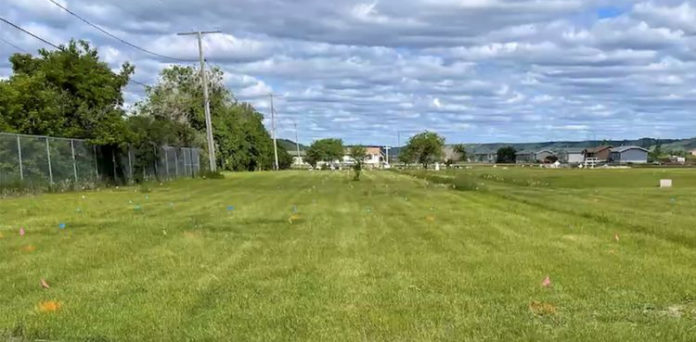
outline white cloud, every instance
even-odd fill
[[[558,139],[584,139],[590,127],[599,137],[632,138],[658,133],[673,136],[690,136],[696,120],[691,113],[696,77],[696,8],[691,1],[657,0],[636,3],[628,0],[465,0],[293,1],[239,0],[232,6],[220,0],[204,0],[200,2],[111,0],[96,3],[85,0],[61,0],[63,4],[126,40],[161,54],[193,60],[199,58],[195,38],[176,36],[177,31],[220,29],[224,33],[206,36],[204,44],[207,60],[225,70],[225,83],[241,101],[249,101],[265,114],[268,110],[268,93],[275,92],[280,135],[294,136],[291,123],[296,120],[306,135],[303,139],[337,136],[351,142],[395,144],[397,131],[418,131],[427,128],[447,132],[449,141],[528,141],[546,136]],[[173,61],[145,54],[101,34],[44,0],[10,0],[0,3],[3,16],[56,43],[65,43],[71,38],[87,39],[98,46],[102,59],[115,69],[126,60],[136,65],[136,80],[153,83],[159,71]],[[29,51],[44,46],[33,38],[1,24],[0,37]],[[7,59],[14,49],[0,41],[0,78],[11,73]],[[612,18],[599,19],[596,11],[607,4],[624,10]],[[140,86],[130,85],[124,97],[130,105],[144,95]]]

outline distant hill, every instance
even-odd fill
[[[288,151],[296,151],[296,144],[294,141],[287,139],[277,139],[277,141],[278,147],[284,149]],[[299,145],[301,151],[307,149],[307,146],[300,144],[300,147]]]

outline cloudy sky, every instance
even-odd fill
[[[394,144],[423,129],[435,130],[447,137],[448,142],[523,142],[547,140],[696,136],[696,1],[552,0],[375,0],[366,2],[341,0],[194,0],[55,0],[117,36],[159,54],[185,59],[197,59],[197,47],[193,37],[176,36],[177,31],[219,30],[223,33],[207,36],[203,43],[209,62],[220,66],[226,72],[226,83],[239,100],[252,102],[261,113],[268,113],[268,92],[276,93],[279,137],[294,138],[293,121],[298,123],[302,143],[324,137],[339,137],[350,143]],[[146,54],[112,39],[45,0],[1,0],[1,16],[55,43],[63,43],[72,38],[88,39],[98,47],[102,58],[115,68],[127,60],[136,66],[135,80],[150,84],[157,82],[157,72],[174,61]],[[11,75],[7,57],[20,49],[31,52],[46,45],[0,22],[0,78]],[[126,99],[131,104],[143,96],[143,87],[133,83],[127,89]]]

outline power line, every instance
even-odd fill
[[[97,25],[92,23],[91,22],[53,0],[47,0],[55,5],[75,17],[98,30],[104,34],[122,43],[132,47],[136,49],[151,55],[163,58],[184,62],[192,62],[195,60],[190,60],[173,57],[160,54],[146,49],[129,42],[109,32]]]
[[[0,37],[0,41],[1,41],[6,44],[22,52],[28,53],[28,51]]]
[[[55,44],[54,44],[47,40],[15,24],[5,19],[0,17],[0,20],[13,27],[37,39],[48,45],[49,45],[57,49],[62,50],[63,48]]]
[[[129,81],[134,83],[145,87],[149,87],[150,86],[142,82],[132,79],[129,80]]]

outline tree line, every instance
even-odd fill
[[[152,146],[172,146],[205,147],[205,126],[202,84],[200,80],[200,70],[192,66],[170,66],[161,71],[157,84],[145,87],[145,98],[136,104],[129,113],[124,108],[124,90],[135,70],[133,65],[125,63],[115,72],[100,57],[98,51],[87,42],[72,40],[61,49],[49,51],[41,48],[36,55],[17,53],[9,58],[13,72],[8,79],[0,80],[0,131],[5,132],[85,139],[93,144],[116,150],[131,148],[145,163],[158,157]],[[263,124],[263,115],[248,103],[238,101],[223,82],[223,72],[216,66],[208,70],[211,115],[219,168],[224,170],[249,171],[271,169],[274,161],[272,139]],[[281,168],[288,168],[293,161],[287,151],[279,149],[279,164]]]

